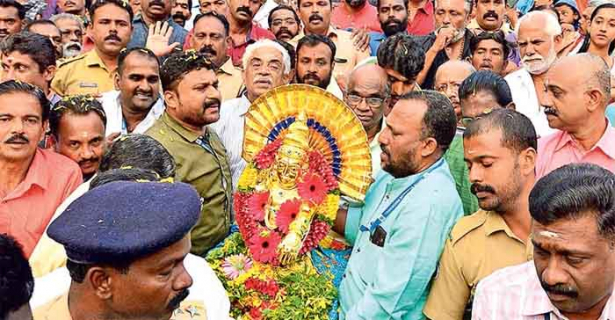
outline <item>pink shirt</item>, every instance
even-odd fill
[[[16,188],[3,198],[0,198],[0,233],[7,233],[16,239],[23,247],[25,255],[29,257],[58,206],[82,183],[82,175],[79,166],[73,161],[59,154],[49,150],[37,149],[34,157],[25,178]]]
[[[472,316],[472,320],[493,320],[497,319],[518,320],[544,320],[547,313],[551,320],[558,320],[565,319],[556,307],[552,305],[546,293],[541,286],[533,261],[522,264],[498,270],[486,278],[479,282],[474,298]],[[603,311],[599,320],[615,319],[614,295],[611,295]]]
[[[435,27],[434,12],[434,8],[432,0],[427,0],[424,6],[418,10],[411,22],[409,19],[408,23],[407,32],[412,35],[416,35],[421,36],[427,35],[434,31]]]
[[[351,11],[345,1],[341,1],[333,10],[331,22],[337,29],[360,28],[364,28],[369,31],[382,33],[382,30],[377,15],[377,9],[367,2],[366,2],[364,7],[356,13]]]
[[[572,139],[571,135],[563,131],[559,131],[550,135],[543,137],[538,140],[538,157],[536,167],[537,180],[556,169],[565,165],[573,163],[589,163],[598,165],[615,173],[615,130],[611,125],[607,123],[606,131],[594,147],[586,151]]]

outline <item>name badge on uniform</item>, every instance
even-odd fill
[[[386,239],[387,233],[382,226],[378,226],[373,233],[370,234],[370,241],[377,246],[382,247],[383,247]]]
[[[98,87],[97,83],[81,82],[80,81],[79,87],[82,88],[96,88]]]

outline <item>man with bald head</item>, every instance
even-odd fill
[[[588,54],[581,54],[563,58],[554,64],[546,75],[545,83],[547,91],[541,98],[541,104],[545,110],[549,126],[560,131],[540,139],[538,145],[537,177],[539,178],[558,168],[567,164],[584,162],[591,163],[601,166],[611,171],[615,171],[615,130],[609,124],[605,116],[605,110],[611,96],[610,73],[609,68],[599,56]]]
[[[384,112],[389,103],[391,89],[388,83],[388,78],[387,74],[383,68],[374,64],[367,64],[358,67],[350,73],[348,80],[347,90],[344,96],[344,100],[349,107],[353,110],[361,122],[367,134],[372,158],[372,177],[375,178],[376,174],[380,169],[380,159],[381,149],[377,139],[384,128],[383,124],[384,120]]]
[[[532,122],[540,138],[554,132],[549,125],[543,108],[539,105],[538,94],[544,91],[546,73],[557,58],[556,50],[562,41],[561,28],[557,19],[553,14],[545,11],[537,11],[529,13],[521,18],[515,31],[517,36],[519,49],[523,68],[509,75],[505,79],[509,84],[517,110],[528,117]]]
[[[458,123],[461,119],[461,108],[458,91],[461,84],[466,78],[476,71],[474,67],[469,63],[465,61],[453,60],[445,63],[440,67],[436,73],[435,80],[435,90],[447,96],[451,102],[454,108]]]

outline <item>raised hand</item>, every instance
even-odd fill
[[[151,50],[157,57],[161,57],[170,54],[174,49],[180,45],[180,43],[176,42],[169,44],[169,40],[171,37],[173,29],[166,21],[163,22],[157,21],[154,26],[149,28],[147,41],[146,48]]]

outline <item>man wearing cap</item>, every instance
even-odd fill
[[[109,183],[93,189],[73,202],[62,215],[51,224],[48,230],[49,236],[65,247],[68,259],[67,266],[72,280],[69,292],[35,311],[34,318],[48,320],[126,319],[170,319],[177,307],[189,294],[188,288],[192,285],[192,278],[184,268],[184,260],[191,248],[189,232],[199,219],[201,203],[200,198],[192,187],[184,183],[130,182],[121,181]]]

